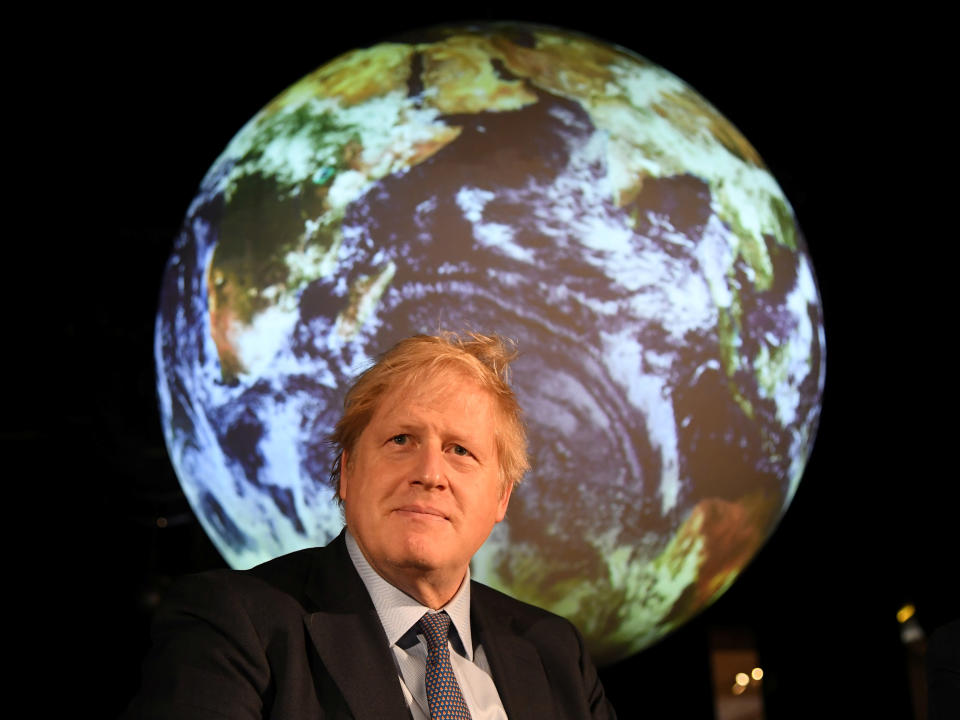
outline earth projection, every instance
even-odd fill
[[[627,50],[559,29],[513,23],[441,28],[341,55],[281,93],[243,127],[210,169],[191,205],[164,276],[155,342],[161,415],[169,454],[188,500],[209,536],[232,567],[248,567],[287,552],[327,543],[341,531],[342,518],[327,480],[332,458],[325,439],[340,414],[345,386],[378,354],[405,336],[447,329],[498,332],[519,342],[512,383],[527,414],[533,467],[471,569],[479,581],[570,618],[583,632],[597,661],[609,664],[649,645],[711,603],[731,584],[775,527],[797,489],[815,434],[825,370],[821,307],[813,271],[791,205],[755,150],[719,112],[675,75]]]

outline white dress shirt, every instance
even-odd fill
[[[403,695],[414,720],[429,720],[429,709],[426,695],[425,680],[427,648],[424,636],[417,631],[417,623],[424,614],[433,611],[386,581],[370,566],[352,535],[347,530],[345,540],[350,557],[372,600],[390,645]],[[444,608],[450,617],[455,631],[451,633],[449,642],[451,665],[473,720],[508,720],[492,677],[488,661],[481,645],[473,646],[470,621],[470,578],[469,567],[460,589]]]

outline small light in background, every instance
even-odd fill
[[[912,604],[906,604],[897,611],[897,619],[899,623],[903,624],[915,614],[916,610],[915,606]]]
[[[714,706],[713,720],[765,720],[764,697],[758,678],[763,674],[752,630],[744,627],[715,627],[710,630],[710,659],[712,671]]]
[[[897,612],[897,619],[900,624],[900,633],[901,641],[905,644],[917,643],[923,640],[925,636],[916,616],[916,609],[913,604],[909,603],[902,606]]]
[[[157,517],[156,522],[157,527],[162,529],[167,527],[168,523],[167,518],[160,516],[162,517]]]

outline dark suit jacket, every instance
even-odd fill
[[[397,671],[375,608],[349,557],[342,534],[328,546],[289,554],[244,572],[224,570],[189,576],[175,584],[156,618],[153,632],[154,646],[144,665],[143,685],[126,718],[311,718],[369,718],[377,720],[410,720],[400,687]],[[474,582],[471,588],[471,620],[475,641],[483,644],[501,700],[510,719],[615,718],[579,633],[568,621]]]

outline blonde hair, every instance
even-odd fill
[[[416,385],[426,377],[445,371],[458,372],[473,380],[493,397],[497,419],[495,435],[502,495],[510,485],[516,486],[529,468],[526,433],[521,409],[509,384],[509,365],[518,355],[513,341],[494,335],[484,335],[471,332],[462,337],[456,333],[445,332],[437,336],[418,335],[403,340],[379,357],[377,361],[360,375],[349,389],[344,400],[344,412],[329,439],[337,454],[330,475],[330,481],[335,491],[335,500],[340,503],[340,479],[342,454],[351,452],[360,436],[372,418],[382,398],[390,391]]]

